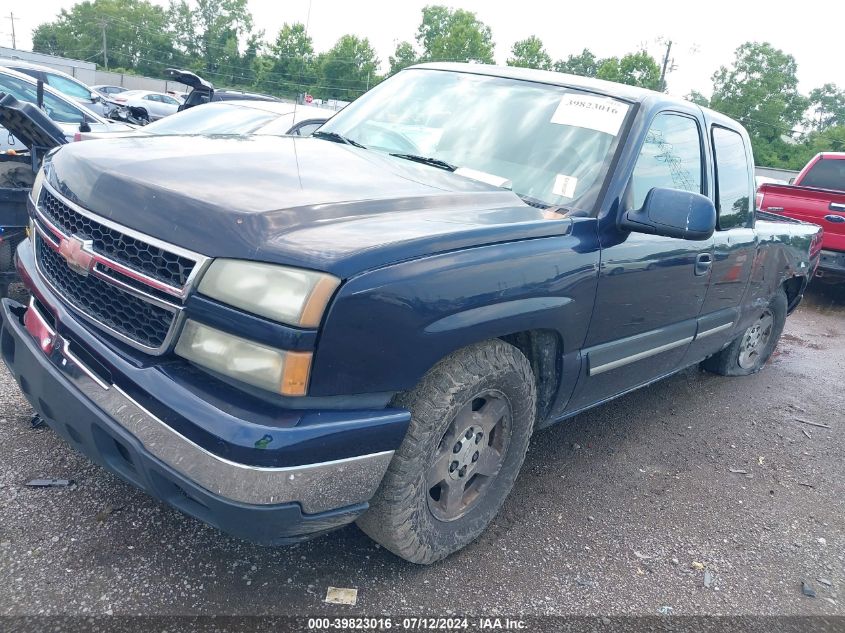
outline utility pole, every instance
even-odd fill
[[[669,58],[673,42],[669,40],[666,45],[666,50],[663,61],[660,79],[660,91],[665,92],[667,87],[666,83],[666,79],[667,71],[669,68]]]
[[[107,22],[103,19],[100,24],[102,31],[102,42],[104,63],[104,67],[107,72],[108,70],[107,42],[106,33],[106,26]]]
[[[12,48],[16,48],[15,22],[15,17],[13,13],[14,12],[10,12],[10,16],[11,17],[7,18],[11,20],[11,30],[12,44]]]

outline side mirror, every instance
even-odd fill
[[[80,123],[78,130],[82,133],[86,133],[91,132],[91,128],[89,123],[87,120]]]
[[[716,228],[716,210],[713,202],[704,195],[675,189],[663,188],[653,188],[649,192],[641,209],[624,213],[620,222],[621,228],[636,232],[690,240],[705,240],[711,237]]]

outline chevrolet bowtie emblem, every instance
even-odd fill
[[[84,250],[85,241],[75,236],[62,238],[60,243],[59,252],[66,261],[69,267],[76,272],[86,277],[94,267],[95,261],[93,256]]]

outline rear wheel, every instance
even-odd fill
[[[534,423],[536,395],[534,378],[528,361],[516,348],[498,340],[471,346],[448,357],[431,370],[414,390],[395,399],[394,404],[408,408],[413,416],[405,439],[397,451],[368,512],[357,521],[363,531],[392,552],[412,562],[426,564],[434,562],[463,547],[479,536],[497,513],[511,489],[523,462]]]
[[[768,305],[759,311],[754,322],[727,347],[717,354],[705,360],[701,365],[709,371],[728,376],[737,376],[753,374],[763,367],[773,352],[784,328],[788,303],[785,292],[781,287]]]

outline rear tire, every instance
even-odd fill
[[[499,339],[469,346],[446,358],[428,372],[414,390],[396,397],[393,404],[410,409],[412,417],[408,431],[367,511],[358,521],[359,528],[394,554],[414,563],[430,564],[464,547],[480,535],[498,512],[511,489],[524,460],[534,423],[536,404],[536,385],[529,362],[518,349]]]
[[[776,347],[785,325],[788,302],[784,289],[780,287],[765,309],[760,311],[758,318],[726,348],[702,362],[703,368],[714,373],[727,376],[743,376],[758,372],[766,363]]]

